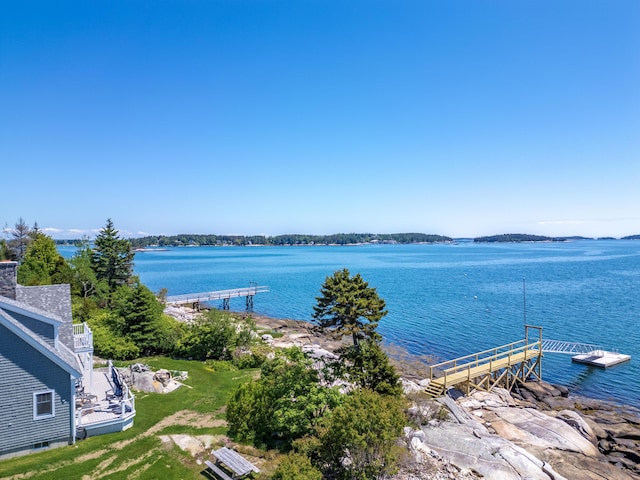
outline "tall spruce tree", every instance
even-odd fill
[[[115,229],[112,220],[108,219],[106,225],[100,231],[94,242],[94,246],[92,258],[92,266],[98,280],[106,280],[110,292],[114,292],[117,287],[128,282],[131,278],[133,270],[133,263],[134,253],[130,241],[119,236],[119,232]]]
[[[323,330],[328,330],[340,336],[351,335],[354,345],[357,349],[361,340],[367,339],[378,340],[380,337],[376,330],[378,323],[387,313],[384,300],[378,296],[375,288],[370,287],[359,274],[352,277],[347,268],[334,272],[332,277],[327,277],[321,288],[321,297],[316,297],[317,303],[314,307],[313,318]]]
[[[28,247],[32,240],[31,230],[21,216],[14,226],[14,228],[9,230],[12,238],[9,240],[8,245],[11,255],[11,259],[22,263]]]

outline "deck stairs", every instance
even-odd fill
[[[432,398],[437,398],[443,396],[445,392],[445,386],[444,382],[439,379],[432,379],[429,383],[424,389],[425,393]]]

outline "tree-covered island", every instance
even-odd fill
[[[433,234],[413,233],[380,234],[362,233],[338,233],[329,235],[288,234],[273,236],[256,235],[252,236],[236,235],[190,234],[148,236],[130,239],[133,248],[142,248],[154,246],[280,246],[307,245],[333,245],[380,244],[444,243],[454,241],[451,237]]]
[[[580,236],[562,237],[553,237],[529,234],[514,234],[510,233],[508,234],[503,234],[487,236],[483,236],[474,238],[474,243],[509,243],[532,242],[564,242],[574,240],[584,240],[589,238]]]

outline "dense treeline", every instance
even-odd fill
[[[199,234],[184,234],[169,236],[149,236],[130,239],[133,248],[142,248],[152,246],[247,246],[252,245],[275,246],[300,245],[347,245],[367,243],[396,243],[400,244],[421,243],[432,243],[451,242],[452,238],[440,235],[416,233],[379,234],[361,233],[340,233],[329,235],[288,234],[275,236],[255,236]]]
[[[632,235],[623,237],[622,239],[625,240],[640,240],[640,234],[636,234],[638,235]]]
[[[582,239],[585,237],[552,237],[529,234],[501,234],[499,235],[485,236],[473,238],[475,243],[493,243],[516,242],[560,242],[572,239]]]

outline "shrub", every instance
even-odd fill
[[[296,453],[292,453],[287,455],[282,459],[273,476],[272,475],[272,480],[322,480],[322,473],[312,465],[310,459],[304,455]]]

